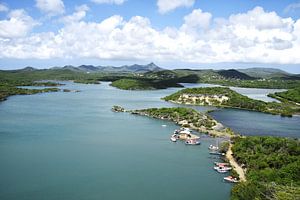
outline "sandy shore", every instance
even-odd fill
[[[245,173],[241,166],[237,163],[232,155],[233,153],[231,147],[232,149],[232,144],[230,144],[227,152],[226,153],[226,157],[233,168],[238,174],[241,182],[246,181],[246,178]]]

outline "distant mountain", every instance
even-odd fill
[[[96,67],[92,65],[83,65],[79,66],[76,68],[82,71],[95,72],[99,71],[99,67]]]
[[[111,66],[105,67],[98,67],[99,69],[99,71],[112,72],[128,72],[141,73],[152,72],[156,72],[166,70],[164,69],[159,67],[153,63],[150,63],[146,65],[140,65],[136,64],[132,65],[126,65],[119,67],[109,67]]]
[[[28,66],[22,69],[19,70],[21,71],[33,71],[38,70],[32,67]]]
[[[146,65],[140,65],[136,64],[132,65],[125,65],[120,67],[108,66],[100,66],[86,65],[82,65],[77,67],[70,65],[65,66],[61,68],[55,67],[50,69],[67,69],[72,71],[81,72],[91,72],[89,73],[98,72],[105,72],[120,73],[124,72],[131,73],[137,73],[156,72],[166,70],[164,69],[159,67],[153,63],[150,63]]]
[[[255,79],[255,78],[239,71],[234,69],[230,69],[228,70],[221,70],[217,71],[218,74],[223,77],[227,79],[234,79],[247,80],[251,80]]]
[[[279,69],[273,68],[250,68],[246,69],[238,69],[238,71],[239,71],[253,77],[260,78],[281,78],[286,77],[292,75],[287,72]]]

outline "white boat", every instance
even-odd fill
[[[221,166],[215,166],[214,169],[216,170],[220,169],[229,171],[229,170],[233,169],[231,167]]]
[[[219,147],[217,146],[215,146],[211,144],[208,148],[210,150],[215,151],[219,150]]]
[[[229,170],[221,169],[217,169],[217,172],[222,173],[227,173],[228,171]]]
[[[224,177],[224,180],[228,182],[234,183],[238,183],[240,181],[236,180],[238,179],[231,176],[226,176],[228,177]]]
[[[178,135],[174,134],[170,137],[170,139],[172,142],[176,142],[177,140],[177,136]]]
[[[209,152],[209,154],[216,155],[225,156],[225,153],[221,153],[216,151],[213,151]]]
[[[200,138],[196,138],[192,139],[186,139],[185,144],[190,145],[200,145]]]
[[[220,173],[225,173],[231,170],[233,168],[229,167],[214,167],[215,170]]]
[[[162,127],[166,127],[168,125],[163,124]]]
[[[215,162],[213,163],[217,166],[229,166],[231,164],[227,163]]]

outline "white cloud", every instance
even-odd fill
[[[0,12],[5,12],[9,11],[9,8],[5,5],[1,3],[0,4]]]
[[[36,7],[42,11],[50,16],[54,16],[62,14],[65,12],[64,8],[64,4],[62,0],[35,0],[36,2]]]
[[[287,13],[294,12],[300,9],[300,2],[296,2],[298,3],[293,3],[288,5],[284,10],[284,13]]]
[[[71,15],[66,16],[62,17],[61,21],[65,23],[74,23],[79,21],[83,19],[86,15],[86,13],[89,9],[89,7],[88,6],[84,4],[84,5],[79,6],[75,8],[75,12]]]
[[[90,0],[93,2],[99,4],[114,4],[119,5],[123,4],[126,0]]]
[[[226,62],[249,62],[291,64],[300,64],[300,19],[295,21],[290,18],[282,18],[274,12],[266,12],[260,6],[245,13],[234,14],[226,19],[213,19],[212,15],[199,9],[194,10],[184,18],[184,23],[180,28],[166,27],[162,30],[154,28],[147,17],[135,16],[128,20],[124,20],[121,16],[117,15],[112,16],[99,22],[90,22],[83,20],[88,8],[80,5],[73,14],[64,17],[64,25],[58,32],[34,33],[26,37],[8,39],[0,38],[0,58],[35,58],[40,59],[63,58],[92,58],[114,60],[150,60],[176,62],[205,63]],[[2,38],[4,33],[0,32]]]
[[[22,9],[17,9],[19,10],[12,10],[12,11],[8,13],[8,19],[0,21],[0,38],[10,38],[23,37],[27,35],[35,25],[39,24],[34,20]]]
[[[206,12],[202,12],[202,10],[201,9],[197,9],[195,10],[194,10],[188,15],[184,17],[184,23],[181,27],[181,30],[192,34],[198,34],[199,31],[206,30],[209,28],[211,20],[212,15],[210,13]]]
[[[158,8],[160,13],[164,14],[177,8],[182,7],[190,7],[194,5],[195,1],[195,0],[163,0],[158,0],[157,3]]]

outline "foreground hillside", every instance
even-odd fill
[[[235,138],[234,144],[232,150],[236,160],[247,169],[246,178],[247,176],[247,182],[240,183],[233,187],[232,192],[232,200],[251,200],[255,199],[260,200],[274,199],[279,200],[293,200],[300,199],[300,140],[283,138],[251,136],[252,137],[240,138]]]
[[[206,88],[190,88],[181,90],[164,98],[164,100],[176,103],[184,104],[197,105],[207,105],[223,107],[235,108],[244,109],[275,114],[280,114],[284,116],[290,116],[293,114],[300,112],[300,107],[298,106],[274,102],[266,102],[249,98],[234,91],[228,88],[224,87],[210,87]]]

